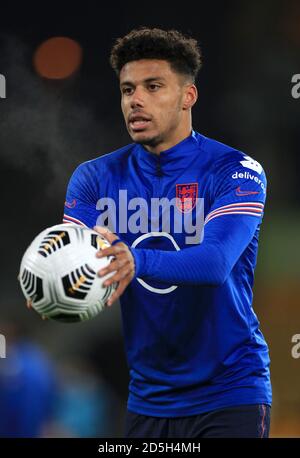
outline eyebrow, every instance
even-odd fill
[[[146,79],[141,82],[145,83],[149,83],[155,81],[165,81],[165,78],[160,76],[156,76],[158,77],[151,77]],[[135,84],[131,81],[123,81],[120,85],[120,87],[125,85],[129,85],[132,86]]]

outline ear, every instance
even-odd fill
[[[198,94],[197,87],[194,85],[196,84],[190,84],[185,87],[185,90],[183,98],[183,107],[182,105],[183,110],[186,110],[192,107],[196,102],[198,98]]]

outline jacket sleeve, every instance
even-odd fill
[[[97,185],[93,177],[95,174],[89,161],[78,166],[73,173],[71,177],[67,188],[66,197],[64,208],[63,223],[73,223],[85,226],[91,228],[93,228],[96,223],[99,212],[96,207],[97,203]]]
[[[266,179],[265,174],[260,164],[247,156],[238,156],[222,164],[216,164],[217,171],[213,181],[213,190],[215,197],[205,220],[203,243],[177,251],[169,251],[133,248],[132,250],[136,265],[136,277],[153,279],[167,282],[178,285],[183,284],[196,284],[206,286],[219,286],[225,282],[232,269],[253,238],[262,220],[266,195]]]

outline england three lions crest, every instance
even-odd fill
[[[198,196],[198,183],[189,183],[187,184],[176,184],[176,205],[179,210],[184,213],[186,213],[192,211],[196,204],[196,200]]]

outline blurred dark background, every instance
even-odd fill
[[[300,190],[298,177],[300,165],[300,100],[291,97],[292,76],[300,72],[300,3],[296,1],[265,0],[248,2],[230,1],[199,1],[176,6],[172,3],[151,4],[124,2],[120,4],[70,4],[66,6],[44,1],[34,8],[28,3],[21,5],[15,2],[1,6],[0,47],[0,73],[6,77],[6,99],[0,99],[0,130],[1,262],[0,333],[7,337],[7,359],[0,359],[0,387],[5,386],[17,406],[22,393],[18,379],[22,372],[22,359],[34,361],[33,367],[42,367],[53,374],[53,384],[32,380],[41,386],[41,399],[48,400],[51,394],[56,393],[55,411],[45,403],[44,412],[36,412],[36,424],[43,424],[43,430],[30,430],[27,434],[49,436],[122,436],[127,393],[128,375],[123,346],[119,308],[117,304],[89,322],[73,325],[42,321],[39,316],[27,310],[17,280],[20,261],[27,246],[41,230],[61,221],[66,187],[72,172],[79,163],[111,151],[131,142],[122,119],[118,82],[109,64],[109,53],[115,39],[142,25],[177,29],[198,39],[203,52],[204,64],[198,79],[199,100],[193,111],[193,127],[200,132],[242,150],[263,164],[268,180],[268,197],[260,239],[260,248],[256,273],[254,307],[260,319],[262,330],[270,346],[272,378],[274,393],[272,436],[300,436],[300,360],[292,357],[292,336],[300,332],[299,274],[300,270]],[[81,46],[82,62],[70,77],[62,79],[49,79],[40,75],[34,61],[35,52],[44,41],[57,36],[71,38]],[[25,397],[35,403],[37,394],[28,392]]]

